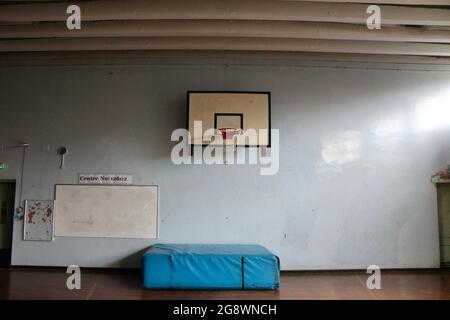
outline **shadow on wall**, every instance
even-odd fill
[[[117,261],[116,266],[120,268],[130,268],[134,269],[138,268],[139,269],[141,265],[141,259],[143,255],[148,249],[148,247],[143,249],[142,249]]]
[[[177,142],[171,142],[171,135],[173,131],[179,128],[186,128],[187,115],[186,110],[186,97],[181,97],[161,103],[161,107],[155,107],[151,110],[157,114],[151,121],[151,129],[147,130],[145,141],[148,141],[150,146],[151,144],[153,156],[167,159],[170,155],[173,147]]]

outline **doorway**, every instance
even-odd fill
[[[444,267],[450,267],[450,183],[440,183],[437,185],[438,195],[438,203],[439,225],[439,231],[441,266]]]
[[[0,180],[0,266],[11,266],[12,233],[13,227],[13,221],[15,198],[15,191],[16,185],[15,181],[7,180]]]

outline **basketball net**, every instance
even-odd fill
[[[239,128],[221,128],[219,129],[218,129],[222,136],[224,143],[224,149],[226,154],[233,152],[236,150],[237,140],[237,136],[243,134],[243,130]]]

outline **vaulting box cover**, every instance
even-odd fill
[[[155,244],[143,255],[142,260],[143,287],[150,289],[162,288],[169,289],[273,289],[279,288],[279,258],[263,247],[258,245],[198,245],[176,244]]]

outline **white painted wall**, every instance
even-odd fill
[[[114,172],[133,173],[135,184],[156,184],[160,186],[160,242],[213,243],[258,243],[266,246],[280,256],[283,269],[331,269],[364,268],[373,263],[386,268],[417,268],[437,267],[439,262],[436,190],[429,180],[432,173],[445,167],[450,161],[450,72],[346,69],[326,67],[189,65],[96,65],[98,66],[0,67],[0,143],[28,142],[32,146],[27,150],[23,191],[25,199],[52,199],[56,183],[76,183],[79,172]],[[172,130],[185,126],[187,90],[251,90],[272,92],[272,127],[280,129],[280,170],[276,176],[260,176],[258,166],[174,166],[170,159]],[[22,265],[138,266],[140,255],[152,242],[138,239],[59,238],[52,242],[22,242],[22,221],[16,221],[14,228],[13,264]],[[0,159],[9,165],[9,169],[0,173],[0,179],[20,178],[21,151],[17,150],[0,154]],[[65,171],[60,170],[56,148],[63,145],[69,148]],[[40,152],[41,144],[51,144],[51,153]]]

